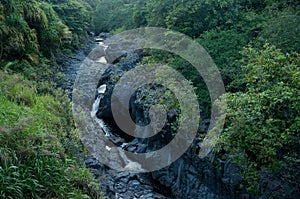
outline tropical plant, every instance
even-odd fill
[[[291,174],[300,167],[296,166],[299,161],[300,150],[299,152],[300,106],[300,88],[299,79],[300,69],[299,64],[300,58],[300,54],[284,54],[273,46],[266,44],[262,50],[257,49],[250,47],[245,48],[243,52],[245,77],[247,88],[245,92],[229,93],[225,96],[228,102],[226,126],[222,135],[221,144],[223,148],[243,169],[243,174],[249,190],[254,191],[258,191],[258,184],[261,174],[270,172],[279,171],[287,174]],[[282,181],[287,181],[292,184],[299,181],[299,173],[294,175],[290,175],[288,180],[282,177]]]

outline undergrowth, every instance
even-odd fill
[[[80,151],[84,150],[80,144],[78,135],[74,126],[71,114],[71,104],[64,93],[56,89],[50,94],[47,92],[39,92],[45,85],[37,83],[33,81],[26,80],[22,75],[6,71],[0,71],[0,198],[101,198],[99,184],[85,167]]]

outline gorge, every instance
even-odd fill
[[[101,187],[104,194],[110,198],[145,198],[149,199],[154,198],[160,199],[167,198],[212,198],[258,198],[248,193],[239,186],[242,181],[240,168],[229,158],[225,161],[216,158],[214,153],[208,154],[210,155],[203,159],[198,158],[197,152],[201,146],[201,140],[196,139],[186,153],[176,161],[168,166],[160,170],[148,173],[131,173],[130,170],[121,172],[110,168],[98,161],[95,157],[91,156],[86,157],[85,161],[86,165],[94,174],[96,178],[101,178]],[[90,89],[97,89],[96,96],[90,95],[91,106],[89,111],[94,119],[101,127],[101,131],[96,133],[102,133],[111,140],[113,144],[120,147],[125,150],[139,153],[154,150],[166,144],[172,137],[163,135],[155,136],[150,139],[133,138],[120,130],[114,122],[110,107],[110,102],[113,89],[116,82],[116,77],[120,78],[123,74],[132,69],[143,59],[143,53],[141,50],[124,53],[121,59],[118,59],[112,63],[109,62],[109,57],[105,57],[105,52],[109,45],[110,41],[105,41],[94,48],[87,57],[88,60],[94,60],[95,64],[93,67],[100,67],[100,76],[97,72],[90,78],[97,78],[92,81],[96,83]],[[133,119],[143,125],[149,122],[149,107],[151,104],[143,99],[143,95],[134,94],[131,106]],[[264,186],[262,193],[262,198],[266,197],[276,190],[280,181],[269,181],[265,179],[260,186]],[[204,119],[201,124],[199,129],[202,133],[206,133],[209,123],[209,119]],[[175,121],[178,114],[173,109],[173,113],[169,113],[169,121]],[[123,155],[122,157],[125,164],[132,165],[135,163],[127,157]],[[157,87],[145,93],[153,97],[153,93],[162,91]],[[288,186],[282,189],[281,194],[288,194]],[[75,59],[75,66],[80,62],[84,62],[81,56],[79,60]],[[106,146],[104,150],[110,151],[112,146]],[[138,92],[142,93],[146,90],[142,88]],[[74,67],[74,62],[69,65]],[[76,66],[75,71],[80,69]]]

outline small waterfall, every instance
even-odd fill
[[[96,114],[97,114],[101,100],[104,96],[104,94],[106,90],[107,87],[105,83],[104,85],[101,85],[97,90],[98,94],[96,99],[94,103],[93,104],[91,113],[91,117],[98,123],[105,133],[106,136],[108,137],[112,135],[110,130],[102,119],[99,119]]]
[[[107,88],[106,84],[102,85],[97,89],[98,94],[96,99],[94,103],[93,104],[91,112],[91,116],[100,126],[107,137],[113,137],[113,135],[108,127],[103,120],[98,118],[97,115],[98,109],[99,111],[99,106],[101,102],[102,97],[103,98]],[[120,149],[119,147],[118,150],[120,156],[124,162],[126,166],[125,165],[125,170],[130,171],[143,170],[141,166],[141,165],[136,162],[130,160],[126,155],[122,148],[122,146],[126,146],[127,143],[123,143]],[[111,147],[107,146],[106,145],[106,148],[109,152],[111,149]]]

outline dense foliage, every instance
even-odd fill
[[[257,189],[257,181],[259,178],[257,171],[261,174],[272,171],[279,171],[283,181],[291,183],[295,187],[299,186],[296,182],[300,182],[299,168],[300,156],[299,144],[300,136],[299,132],[300,126],[300,86],[299,82],[300,76],[300,54],[295,53],[289,54],[284,54],[273,46],[265,45],[262,50],[258,50],[252,47],[248,47],[243,50],[244,64],[241,69],[245,72],[244,80],[247,86],[245,92],[229,93],[225,96],[228,102],[227,113],[227,122],[221,140],[222,147],[244,170],[243,174],[247,182],[248,189],[253,191]]]
[[[40,85],[25,79],[20,75],[12,74],[8,71],[0,71],[0,147],[0,198],[100,198],[100,193],[99,186],[94,182],[93,177],[84,166],[83,161],[78,152],[83,149],[79,142],[78,136],[73,124],[70,112],[70,103],[62,93],[61,91],[55,91],[55,94],[38,94]]]
[[[84,150],[79,141],[78,135],[73,123],[70,103],[66,95],[61,91],[56,89],[55,83],[49,77],[59,78],[54,65],[56,57],[77,47],[85,36],[90,20],[88,11],[91,7],[83,1],[69,0],[62,1],[20,0],[0,0],[0,7],[0,198],[100,198],[99,182],[96,182],[90,172],[85,167],[83,159],[79,153]]]
[[[299,148],[300,111],[299,98],[300,63],[299,59],[300,33],[299,0],[185,0],[181,1],[167,0],[41,0],[0,0],[0,141],[0,197],[25,198],[42,198],[46,196],[52,198],[78,198],[99,197],[97,189],[90,175],[77,160],[76,154],[80,147],[70,114],[70,108],[62,93],[54,90],[55,84],[49,81],[49,74],[59,75],[52,66],[57,56],[68,53],[80,46],[88,31],[93,31],[98,34],[104,31],[115,33],[128,29],[146,26],[155,26],[169,28],[183,33],[193,38],[207,50],[218,66],[228,92],[224,97],[228,102],[226,124],[218,144],[217,157],[221,159],[232,159],[241,167],[244,180],[242,185],[250,191],[258,193],[262,176],[274,173],[280,181],[286,183],[299,190],[300,153]],[[205,84],[191,65],[175,55],[159,51],[147,51],[145,61],[170,65],[183,74],[194,86],[202,111],[202,116],[209,117],[211,103]]]
[[[18,59],[34,60],[39,54],[41,49],[44,55],[48,56],[52,53],[56,53],[68,44],[70,48],[73,47],[78,46],[80,41],[79,39],[84,37],[90,21],[88,10],[91,9],[89,5],[85,4],[81,1],[72,0],[60,1],[40,1],[32,0],[28,1],[16,0],[1,0],[0,9],[0,35],[1,49],[0,58],[11,60]]]

